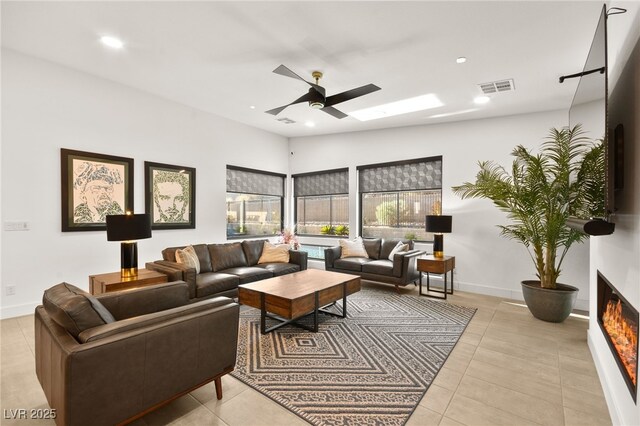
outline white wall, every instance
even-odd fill
[[[353,238],[358,227],[356,216],[356,166],[374,163],[443,155],[443,214],[453,214],[453,233],[445,235],[445,253],[456,256],[455,284],[458,289],[511,298],[522,299],[520,280],[535,279],[535,269],[526,249],[520,244],[500,237],[496,225],[507,223],[506,217],[489,200],[463,200],[452,194],[451,187],[476,178],[478,160],[493,160],[505,166],[512,164],[510,154],[516,145],[521,144],[536,150],[552,127],[567,126],[567,111],[557,111],[472,121],[339,134],[290,139],[290,151],[294,152],[290,162],[292,174],[343,167],[350,167],[350,227]],[[577,308],[588,309],[589,286],[588,269],[588,244],[573,246],[565,261],[560,281],[580,288]]]
[[[119,243],[106,241],[106,232],[61,232],[60,147],[134,158],[135,213],[144,212],[144,160],[196,168],[196,229],[154,231],[152,239],[138,241],[139,265],[160,258],[163,247],[182,244],[220,242],[226,239],[226,213],[225,200],[227,164],[284,173],[288,173],[288,150],[287,139],[133,89],[9,50],[2,49],[2,221],[29,221],[32,230],[21,232],[2,231],[1,316],[5,317],[31,313],[40,300],[45,289],[64,280],[88,290],[88,275],[120,270]],[[6,297],[5,288],[9,285],[16,285],[16,295]]]
[[[611,17],[608,22],[609,71],[609,94],[623,101],[619,103],[610,103],[609,118],[617,121],[608,123],[613,128],[619,123],[615,117],[624,117],[625,157],[624,190],[616,198],[620,210],[611,218],[616,224],[615,232],[611,236],[591,238],[590,273],[591,310],[596,313],[597,291],[597,270],[601,272],[636,309],[640,310],[640,195],[640,173],[636,170],[640,164],[640,5],[627,2],[615,2],[610,5],[629,9],[627,14]],[[588,334],[589,344],[603,388],[614,425],[640,425],[640,408],[633,400],[598,324],[596,315],[591,315]],[[626,81],[626,87],[616,91],[616,87],[622,81]],[[627,62],[635,46],[635,60]]]

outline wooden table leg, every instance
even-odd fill
[[[214,381],[215,383],[216,395],[218,400],[222,399],[223,395],[222,392],[222,388],[221,377],[217,377]]]

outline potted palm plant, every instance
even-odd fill
[[[573,128],[551,129],[549,136],[542,146],[539,154],[535,155],[520,144],[511,152],[514,159],[510,171],[492,161],[480,162],[476,182],[466,182],[451,189],[463,198],[488,198],[502,211],[506,212],[511,223],[500,227],[502,236],[518,241],[526,247],[534,264],[538,281],[522,281],[523,294],[528,307],[534,316],[545,321],[562,322],[567,318],[573,308],[578,291],[576,287],[558,283],[563,260],[571,246],[586,239],[587,235],[571,229],[565,225],[569,216],[586,217],[604,217],[604,149],[601,141],[593,141],[583,136],[579,124]]]

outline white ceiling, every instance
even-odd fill
[[[2,1],[2,46],[53,61],[199,109],[289,137],[435,123],[569,108],[577,83],[574,79],[559,85],[558,76],[582,71],[603,3],[596,1],[560,2],[556,1],[392,2],[292,2],[18,2]],[[281,63],[310,81],[312,71],[319,70],[326,74],[321,83],[330,95],[370,83],[378,85],[382,90],[335,106],[344,113],[429,93],[437,94],[444,107],[366,122],[350,117],[340,120],[300,103],[285,109],[279,116],[297,121],[293,124],[283,124],[264,111],[287,104],[308,91],[307,84],[271,72]],[[516,91],[493,95],[490,104],[477,106],[471,100],[482,93],[476,84],[514,78]],[[126,42],[123,51],[112,51],[97,42],[101,35],[114,35]],[[460,55],[469,58],[463,65],[455,62]],[[305,127],[305,120],[317,123],[314,128]],[[454,114],[443,118],[429,118],[437,114]]]

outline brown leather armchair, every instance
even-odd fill
[[[96,298],[66,283],[60,284],[46,291],[41,305],[35,310],[35,344],[36,372],[50,406],[56,410],[58,425],[110,425],[129,422],[211,381],[215,381],[218,400],[222,398],[221,377],[234,369],[236,358],[239,311],[239,305],[229,298],[221,297],[190,303],[188,285],[181,281],[138,289],[101,295]]]

